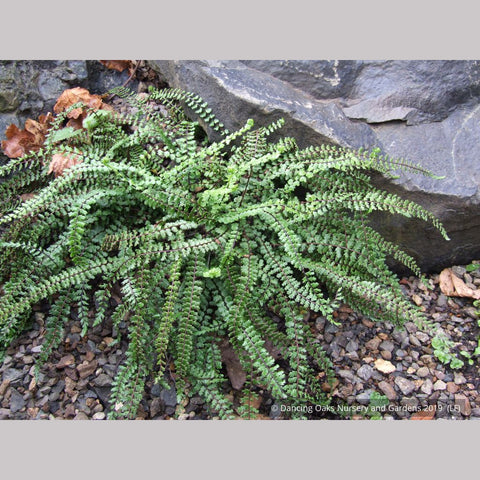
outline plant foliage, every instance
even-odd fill
[[[378,151],[367,152],[323,145],[300,149],[292,137],[272,142],[268,137],[282,126],[282,120],[257,128],[250,119],[243,128],[230,134],[203,101],[195,95],[175,89],[153,90],[141,97],[119,87],[112,92],[131,104],[137,113],[126,115],[75,104],[69,109],[84,108],[86,113],[81,130],[65,126],[69,110],[56,115],[42,148],[0,166],[1,230],[0,247],[0,345],[4,350],[28,323],[33,305],[46,300],[51,305],[41,357],[44,361],[61,340],[63,326],[75,308],[85,332],[111,314],[114,325],[127,322],[129,346],[114,383],[110,418],[134,418],[148,375],[153,374],[161,382],[170,361],[174,364],[178,395],[198,392],[223,419],[235,415],[234,405],[224,396],[220,342],[227,338],[247,374],[241,407],[236,410],[247,417],[255,414],[246,399],[253,388],[267,388],[276,400],[295,404],[325,401],[317,378],[320,370],[331,376],[330,364],[304,319],[304,310],[315,311],[333,321],[332,313],[341,301],[371,318],[393,322],[422,321],[422,313],[403,296],[395,276],[385,263],[389,255],[419,274],[414,260],[367,225],[368,215],[377,210],[430,221],[446,238],[446,232],[433,215],[418,205],[378,189],[372,184],[369,173],[375,171],[388,175],[399,169],[432,175],[417,166],[380,156]],[[209,143],[199,122],[222,135],[218,142]],[[120,287],[122,302],[115,307],[108,307],[114,286]],[[190,121],[183,112],[184,106],[195,112],[200,122]],[[94,296],[96,308],[94,318],[87,316],[90,297]],[[274,359],[266,339],[281,353],[281,360]],[[31,193],[25,201],[18,200],[24,193]]]

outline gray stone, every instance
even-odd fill
[[[433,390],[433,384],[431,380],[432,379],[427,378],[421,387],[421,391],[427,395],[431,395],[431,394]]]
[[[112,385],[112,379],[109,375],[102,373],[95,378],[93,383],[98,387],[107,387]]]
[[[358,342],[354,341],[355,340],[350,340],[345,347],[346,351],[350,353],[355,352],[358,350]]]
[[[21,394],[14,389],[11,390],[10,405],[10,409],[12,413],[14,413],[18,412],[23,409],[26,405],[26,402]]]
[[[446,177],[441,180],[402,171],[394,181],[375,176],[376,184],[421,204],[438,216],[445,225],[451,239],[448,243],[434,228],[419,220],[376,213],[372,216],[373,224],[387,239],[400,244],[407,252],[415,257],[424,270],[433,270],[454,264],[462,264],[480,256],[478,209],[480,202],[480,163],[476,161],[480,154],[480,61],[196,61],[158,61],[150,63],[169,84],[198,94],[205,99],[221,121],[231,130],[243,126],[247,118],[253,118],[259,126],[283,117],[287,120],[281,133],[296,137],[300,147],[321,143],[335,144],[348,147],[378,147],[390,157],[407,159]]]
[[[356,377],[352,371],[350,370],[339,370],[337,373],[340,377],[349,381],[352,383],[354,383],[356,379]]]
[[[374,390],[370,389],[358,394],[355,396],[355,400],[362,405],[368,405],[370,402],[370,398],[373,391]]]
[[[430,373],[430,372],[429,368],[424,366],[424,367],[419,368],[416,372],[417,375],[421,378],[427,377]]]
[[[373,372],[373,368],[369,365],[367,364],[363,364],[357,371],[357,375],[364,380],[367,381],[372,377]]]
[[[387,351],[392,352],[394,348],[394,344],[390,341],[385,340],[379,345],[379,349]]]
[[[164,403],[166,407],[176,407],[177,403],[177,399],[176,390],[173,386],[169,389],[163,389],[160,393],[160,397]]]
[[[403,377],[397,376],[395,379],[395,383],[400,390],[404,395],[408,395],[409,394],[413,391],[415,390],[415,383]]]
[[[20,385],[24,376],[24,374],[23,370],[16,369],[12,368],[8,368],[3,374],[3,381],[8,380],[10,381],[10,385],[15,386]]]

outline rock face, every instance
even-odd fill
[[[480,61],[156,61],[151,63],[170,86],[182,88],[200,95],[229,129],[239,128],[251,117],[260,126],[284,116],[286,122],[281,134],[294,136],[301,147],[321,143],[327,143],[356,148],[380,147],[383,153],[395,158],[404,158],[446,177],[442,180],[435,180],[427,177],[401,173],[400,178],[392,182],[380,177],[374,179],[378,185],[419,203],[433,212],[444,224],[452,241],[447,242],[438,233],[423,222],[383,215],[373,215],[373,225],[388,239],[394,241],[417,259],[422,269],[431,272],[456,263],[467,263],[480,255]]]

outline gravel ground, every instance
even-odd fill
[[[432,337],[409,322],[400,330],[387,323],[375,323],[355,313],[344,304],[336,313],[340,327],[326,322],[324,318],[310,314],[308,319],[315,334],[328,353],[334,365],[336,381],[332,389],[324,382],[324,389],[331,398],[331,407],[311,405],[304,412],[308,419],[358,419],[371,418],[374,411],[379,419],[471,419],[480,418],[479,374],[478,362],[455,369],[445,366],[435,357],[431,343]],[[109,398],[112,379],[123,358],[125,342],[116,343],[117,334],[109,323],[92,329],[85,338],[80,336],[80,323],[73,317],[66,327],[66,338],[42,370],[37,380],[34,376],[34,363],[43,341],[45,313],[38,306],[32,328],[21,336],[9,349],[0,370],[0,419],[84,419],[105,420],[110,408]],[[471,299],[444,296],[440,291],[438,275],[431,275],[428,280],[431,288],[427,289],[416,277],[400,279],[404,292],[456,343],[456,350],[475,351],[480,330],[477,314]],[[188,398],[182,405],[177,405],[175,388],[165,389],[148,381],[137,419],[216,419],[199,397]],[[263,419],[283,419],[288,417],[288,406],[275,403],[266,392],[259,391],[255,398]],[[463,266],[453,267],[455,273],[472,287],[480,288],[480,270],[468,274]],[[371,392],[382,396],[384,403],[372,410]],[[232,387],[226,384],[227,395],[234,396]]]

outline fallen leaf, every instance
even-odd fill
[[[77,155],[71,154],[70,155],[58,153],[52,156],[52,159],[49,165],[48,174],[54,173],[56,178],[62,175],[65,170],[77,164],[82,163],[82,159]]]
[[[6,130],[5,133],[7,140],[2,141],[2,149],[8,158],[18,158],[32,151],[37,151],[43,146],[46,135],[51,125],[53,118],[52,114],[48,113],[47,115],[40,115],[37,121],[28,118],[25,123],[25,127],[22,131],[14,124],[9,125]]]
[[[433,420],[435,416],[435,414],[436,409],[432,408],[427,410],[422,410],[414,413],[410,418],[410,420]]]
[[[74,88],[65,90],[58,98],[56,103],[54,106],[54,112],[59,113],[63,112],[73,105],[80,102],[84,104],[88,107],[96,110],[101,108],[103,101],[99,95],[92,95],[88,90],[81,87],[76,87]],[[67,114],[67,117],[76,119],[80,117],[84,112],[82,108],[75,108]]]
[[[109,69],[112,69],[121,72],[128,68],[130,74],[132,72],[134,68],[134,62],[130,60],[100,60],[101,65],[102,64]]]
[[[474,290],[470,288],[464,283],[462,279],[458,278],[453,272],[451,268],[446,268],[441,272],[439,277],[440,289],[443,294],[449,296],[465,297],[477,299],[480,299],[480,289]]]
[[[231,382],[232,386],[235,390],[240,390],[246,382],[246,374],[239,360],[237,355],[231,346],[228,340],[224,339],[219,345],[221,352],[221,356],[223,363],[225,363],[227,371],[227,374]]]
[[[35,194],[33,193],[24,193],[19,196],[22,201],[27,201],[35,197]]]

